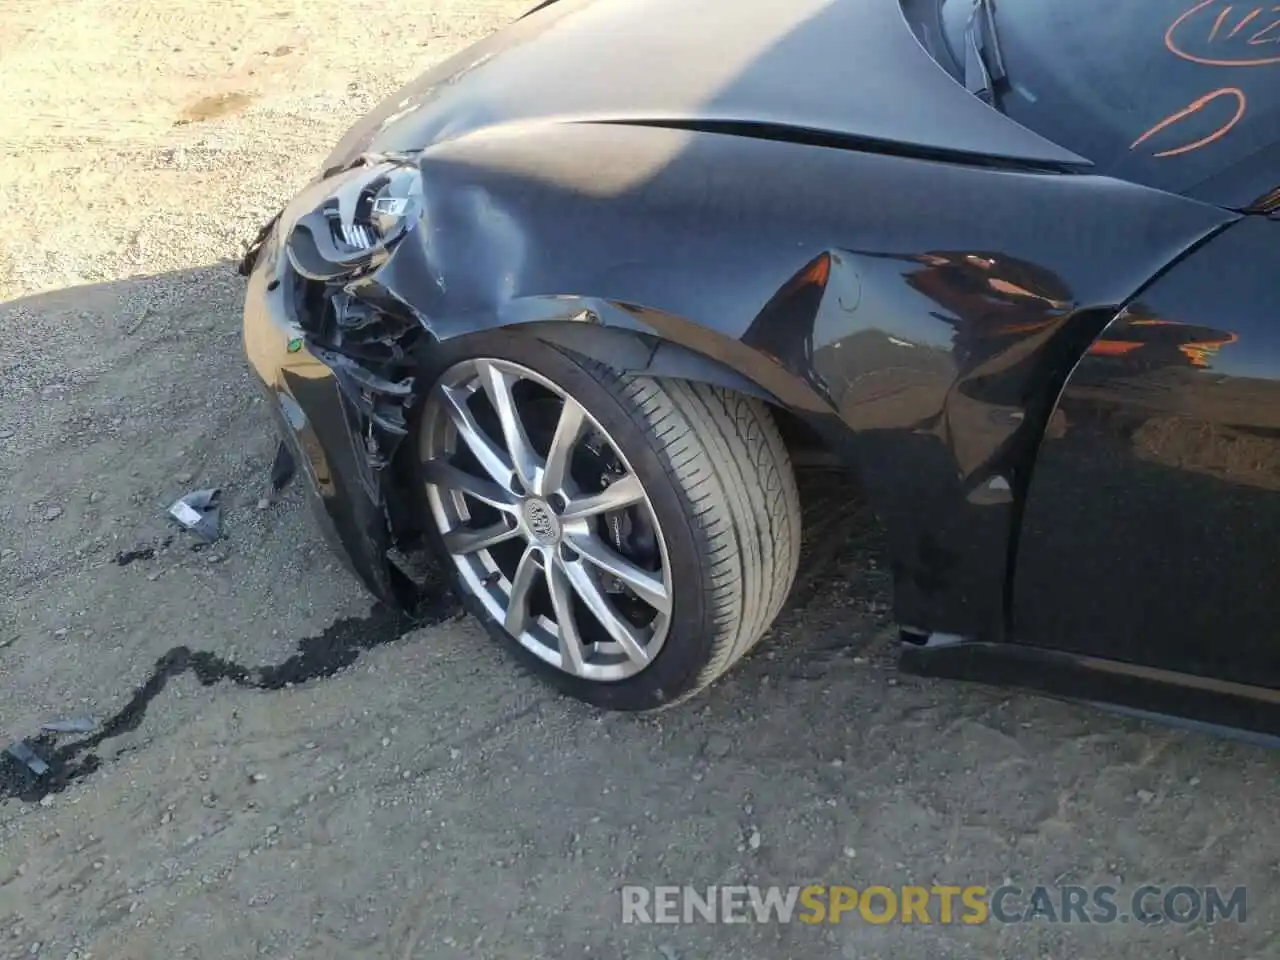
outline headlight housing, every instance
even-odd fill
[[[304,277],[324,283],[347,280],[376,267],[385,261],[390,249],[420,219],[423,203],[421,178],[417,165],[406,161],[386,161],[370,166],[358,166],[335,178],[327,198],[315,209],[299,218],[291,229],[285,248],[293,268]]]

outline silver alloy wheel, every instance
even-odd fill
[[[449,367],[429,395],[421,427],[422,468],[430,510],[465,586],[523,647],[565,672],[594,681],[617,681],[637,674],[654,660],[667,637],[673,595],[666,544],[652,505],[640,481],[614,441],[584,407],[548,378],[517,364],[498,359],[472,359]],[[647,524],[656,547],[657,570],[645,569],[599,533],[602,517],[612,531],[624,512]],[[530,439],[518,383],[528,380],[560,403],[543,455]],[[597,490],[574,479],[573,460],[590,438],[623,469],[602,479]],[[485,397],[500,430],[490,432],[477,418],[477,396]],[[619,609],[615,596],[651,611],[642,625]],[[543,583],[550,608],[540,614],[533,605]],[[479,470],[458,465],[459,440]],[[481,524],[472,517],[477,508],[495,519]],[[506,570],[496,554],[506,553]]]

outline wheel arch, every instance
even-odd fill
[[[602,325],[561,320],[546,320],[528,325],[514,325],[504,329],[526,331],[543,340],[601,363],[620,373],[639,374],[655,378],[670,378],[696,381],[750,395],[776,405],[782,403],[772,392],[725,362],[674,341],[656,335]]]
[[[622,373],[705,384],[759,399],[770,409],[795,460],[832,466],[841,462],[834,456],[832,427],[838,421],[830,402],[804,372],[756,344],[760,314],[751,312],[744,335],[736,338],[730,331],[743,325],[743,317],[731,317],[718,329],[659,310],[586,296],[534,298],[508,305],[486,323],[471,317],[453,322],[432,322],[433,344],[452,343],[489,329],[533,336]],[[857,472],[846,462],[853,477]]]

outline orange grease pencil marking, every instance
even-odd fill
[[[1166,48],[1175,55],[1185,60],[1204,65],[1224,67],[1254,67],[1280,63],[1280,55],[1264,57],[1218,58],[1208,57],[1189,52],[1180,46],[1176,35],[1180,29],[1197,15],[1222,0],[1200,0],[1176,18],[1165,31],[1164,41]],[[1250,36],[1248,43],[1255,46],[1280,40],[1280,19]],[[1224,21],[1221,13],[1208,36],[1213,40]],[[1259,8],[1245,17],[1237,28],[1253,20],[1265,8]],[[1272,10],[1280,10],[1279,6]]]
[[[1247,42],[1251,45],[1255,45],[1263,43],[1274,43],[1280,41],[1280,33],[1268,39],[1261,39],[1279,28],[1280,28],[1280,19],[1277,19],[1266,27],[1252,35]],[[1273,11],[1280,11],[1280,6],[1273,7]]]
[[[1214,40],[1223,23],[1232,10],[1232,6],[1227,5],[1220,13],[1216,20],[1208,38],[1211,43]]]
[[[1194,151],[1221,138],[1237,124],[1247,110],[1247,98],[1243,91],[1234,87],[1223,87],[1208,93],[1194,101],[1186,107],[1171,114],[1153,126],[1132,143],[1130,149],[1134,149],[1154,135],[1185,118],[1197,113],[1210,103],[1222,96],[1233,96],[1237,102],[1237,107],[1233,116],[1223,125],[1209,135],[1198,140],[1180,147],[1155,153],[1153,157],[1171,157]]]
[[[1263,8],[1256,8],[1242,19],[1231,32],[1227,37],[1233,37],[1238,33],[1251,21],[1261,14]],[[1224,13],[1230,10],[1229,6]]]

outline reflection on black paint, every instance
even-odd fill
[[[824,252],[812,260],[775,293],[740,337],[743,344],[753,348],[785,368],[803,377],[818,394],[834,405],[829,386],[815,368],[813,359],[815,324],[830,279],[833,257],[832,252]]]
[[[1026,260],[993,251],[950,251],[944,250],[915,255],[890,255],[867,252],[860,255],[896,259],[918,266],[904,273],[905,284],[943,308],[931,315],[955,329],[951,352],[960,374],[968,374],[1032,334],[1056,325],[1074,306],[1074,298],[1065,281],[1051,270]]]
[[[1222,348],[1238,342],[1240,338],[1236,332],[1164,318],[1144,303],[1135,303],[1124,312],[1088,350],[1092,357],[1116,358],[1121,368],[1108,373],[1134,377],[1162,369],[1178,369],[1185,368],[1210,369]]]
[[[93,752],[101,743],[139,728],[150,704],[173,678],[189,671],[203,687],[227,681],[237,686],[261,690],[275,690],[331,676],[353,664],[363,651],[394,641],[413,628],[439,623],[457,613],[451,600],[443,600],[428,615],[413,619],[379,603],[367,617],[339,619],[318,635],[300,640],[297,653],[278,664],[249,668],[207,651],[194,651],[185,646],[173,647],[157,660],[151,674],[119,712],[105,721],[96,734],[56,747],[54,734],[46,734],[25,741],[51,768],[40,778],[8,754],[0,755],[0,800],[12,797],[32,802],[65,789],[69,784],[99,770],[102,760]]]

